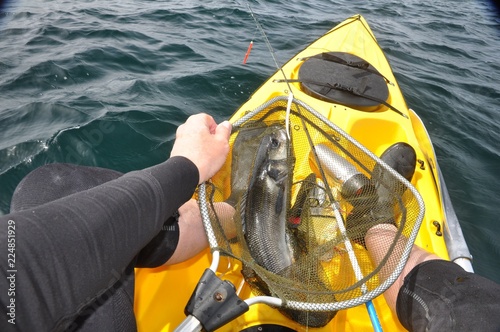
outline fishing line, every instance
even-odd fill
[[[246,4],[253,19],[258,29],[265,41],[267,47],[269,51],[274,62],[275,66],[282,74],[282,75],[286,82],[288,88],[291,93],[291,87],[287,80],[286,75],[283,69],[279,64],[275,55],[274,49],[273,48],[267,36],[267,35],[259,21],[255,15],[248,1],[249,0],[246,0]]]
[[[288,139],[290,140],[290,136],[289,121],[291,105],[293,100],[293,95],[290,83],[289,83],[285,73],[283,69],[279,64],[275,55],[274,50],[268,38],[266,33],[263,28],[253,11],[248,0],[245,0],[248,9],[258,29],[265,41],[267,47],[269,51],[274,62],[275,66],[281,73],[287,86],[289,93],[286,111],[285,124]],[[251,48],[250,45],[247,52],[248,54]]]

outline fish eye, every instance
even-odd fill
[[[278,139],[274,138],[272,138],[270,144],[271,142],[271,147],[274,148],[278,148],[280,145],[280,143]]]

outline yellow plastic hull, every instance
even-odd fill
[[[318,39],[282,67],[288,79],[297,79],[302,59],[319,53],[332,51],[345,52],[356,55],[367,61],[392,83],[388,85],[389,91],[389,103],[408,117],[404,117],[382,105],[378,108],[369,112],[355,109],[314,98],[301,91],[300,83],[292,83],[292,90],[294,97],[303,101],[321,113],[352,136],[378,156],[387,148],[397,142],[407,142],[416,149],[418,163],[412,182],[424,199],[426,211],[416,244],[448,260],[448,254],[444,240],[437,232],[436,221],[443,230],[444,216],[441,204],[434,151],[424,126],[416,114],[408,108],[388,62],[367,23],[361,16],[355,16],[346,20]],[[136,274],[136,300],[135,307],[139,331],[171,331],[185,318],[184,308],[202,273],[210,264],[210,254],[208,250],[189,261],[175,266],[155,269],[137,269]],[[282,316],[278,311],[267,306],[258,304],[251,307],[247,313],[220,329],[220,331],[238,331],[254,325],[263,324],[277,324],[287,326],[300,332],[307,329]],[[360,306],[339,312],[327,326],[311,330],[324,331],[374,331],[365,307]],[[246,111],[255,109],[269,99],[279,95],[288,95],[289,91],[286,83],[279,83],[274,81],[283,79],[281,71],[277,71],[269,80],[264,83],[232,117],[232,121],[242,116]],[[384,331],[404,331],[395,314],[391,312],[382,295],[373,301]],[[228,265],[224,278],[233,282],[243,300],[253,295],[239,272],[238,262],[224,260],[220,266]]]

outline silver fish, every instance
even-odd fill
[[[244,236],[253,259],[261,266],[271,272],[276,273],[288,278],[298,278],[296,282],[301,283],[301,276],[320,275],[320,264],[309,264],[296,266],[292,264],[302,257],[306,252],[300,248],[298,235],[292,231],[290,224],[287,220],[288,215],[296,217],[300,216],[302,212],[289,211],[292,173],[294,165],[294,160],[291,147],[284,128],[277,126],[273,126],[265,129],[256,139],[261,140],[256,153],[253,154],[254,167],[246,179],[250,179],[248,187],[240,202],[241,218],[243,225]],[[281,312],[288,317],[305,326],[316,327],[323,327],[335,316],[336,312],[308,312],[286,308],[279,308]],[[253,286],[258,288],[262,293],[270,295],[270,288],[261,278],[258,273],[244,267],[242,272],[249,283]],[[322,281],[318,278],[316,287],[326,294],[330,290],[326,287],[322,287]],[[240,154],[244,155],[245,147],[250,148],[251,139],[242,144]],[[304,196],[308,193],[310,188],[306,186]],[[299,204],[301,209],[304,204],[303,200]],[[298,205],[294,210],[300,210]],[[237,184],[236,177],[233,183]]]
[[[286,233],[291,232],[288,228],[286,220],[290,193],[290,177],[293,167],[290,156],[290,146],[285,129],[274,125],[263,137],[259,146],[255,159],[254,170],[246,196],[243,217],[245,238],[252,256],[259,265],[274,273],[280,273],[294,262],[294,245],[290,243],[291,235]]]

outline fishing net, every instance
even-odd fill
[[[404,178],[322,115],[300,101],[294,99],[287,113],[287,97],[277,97],[234,122],[230,143],[232,149],[225,165],[213,179],[200,187],[199,196],[201,211],[211,248],[242,262],[242,273],[255,294],[282,299],[282,313],[302,324],[310,326],[323,326],[333,317],[336,311],[362,304],[381,294],[397,279],[408,257],[424,213],[422,200],[411,184]],[[394,224],[397,228],[396,238],[389,244],[390,249],[377,267],[372,263],[365,246],[364,237],[369,227],[381,223]]]

